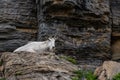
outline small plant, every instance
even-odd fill
[[[94,75],[93,75],[92,71],[87,71],[79,70],[74,72],[75,76],[71,78],[73,79],[71,80],[82,80],[84,78],[87,80],[98,80],[95,78],[98,78]]]
[[[87,80],[96,80],[97,77],[95,75],[94,76],[92,71],[88,71],[85,76]]]
[[[120,80],[120,73],[119,73],[113,77],[113,80]]]
[[[81,80],[83,76],[83,71],[82,70],[78,70],[73,72],[75,75],[76,76],[72,77],[72,80]]]
[[[76,61],[73,57],[67,56],[62,56],[60,57],[74,64],[77,64],[77,59]]]

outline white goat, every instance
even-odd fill
[[[55,46],[55,38],[49,38],[48,40],[40,42],[34,42],[36,41],[32,42],[31,42],[23,46],[18,48],[15,50],[13,51],[15,52],[26,51],[27,52],[40,53],[52,51],[51,52],[54,50]]]

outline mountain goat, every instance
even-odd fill
[[[40,42],[39,41],[37,42],[33,41],[35,42],[30,42],[27,44],[23,46],[18,48],[15,50],[13,51],[16,52],[24,51],[28,52],[37,53],[50,52],[48,51],[52,52],[53,52],[53,51],[55,47],[55,38],[49,38],[48,40]]]

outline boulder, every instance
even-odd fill
[[[4,68],[4,72],[3,72],[6,79],[9,80],[19,80],[17,79],[22,80],[71,80],[71,76],[74,74],[72,72],[79,69],[78,68],[78,67],[69,62],[62,59],[61,59],[53,53],[45,53],[39,54],[35,53],[21,52],[15,53],[5,52],[4,54],[3,52],[1,59],[3,63]]]
[[[97,68],[96,69],[94,73],[94,75],[98,76],[98,80],[112,80],[113,77],[119,73],[120,73],[120,63],[112,61],[105,61],[102,66],[101,66]]]

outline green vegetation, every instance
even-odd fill
[[[86,74],[86,79],[89,80],[96,80],[97,77],[95,75],[94,76],[92,71],[88,71]]]
[[[113,80],[120,80],[120,73],[119,73],[113,77]]]
[[[6,80],[6,78],[0,78],[0,80]]]
[[[76,61],[73,57],[67,56],[62,56],[60,57],[74,64],[77,64],[77,59]]]
[[[86,78],[86,80],[98,80],[96,79],[97,77],[95,75],[94,76],[92,71],[87,71],[79,70],[74,72],[75,76],[71,78],[73,79],[71,80],[81,80],[82,78]]]

